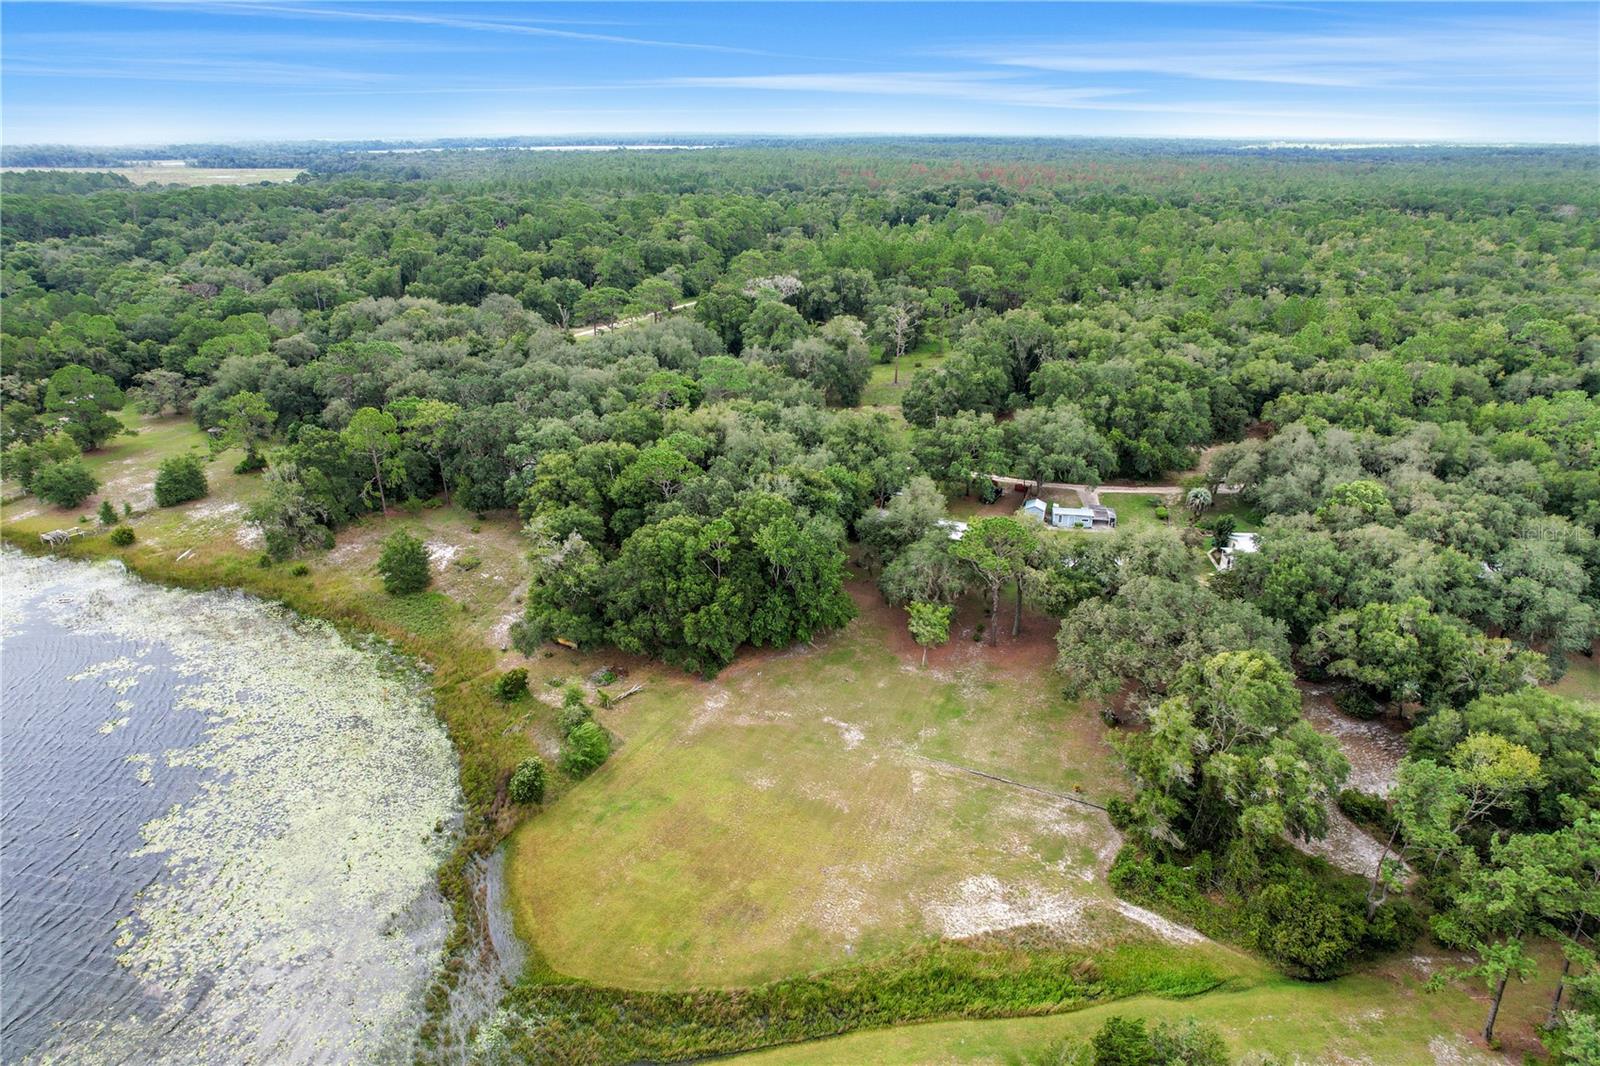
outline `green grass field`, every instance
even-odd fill
[[[1100,496],[1100,503],[1116,510],[1118,530],[1140,530],[1162,525],[1174,526],[1182,523],[1186,517],[1169,507],[1169,515],[1166,521],[1156,516],[1156,508],[1166,505],[1164,496],[1116,492],[1107,492]]]
[[[1280,978],[1244,979],[1196,997],[1180,999],[1140,996],[1042,1017],[948,1021],[878,1030],[738,1056],[731,1061],[750,1066],[850,1066],[861,1063],[895,1066],[926,1064],[1024,1064],[1058,1042],[1088,1039],[1112,1014],[1176,1021],[1192,1019],[1218,1027],[1237,1055],[1272,1054],[1292,1063],[1391,1066],[1485,1066],[1519,1061],[1521,1052],[1535,1050],[1527,1035],[1542,1017],[1544,983],[1531,983],[1508,990],[1501,1023],[1507,1039],[1503,1054],[1492,1053],[1464,1036],[1482,1023],[1483,1003],[1454,989],[1429,994],[1402,960],[1377,974],[1353,976],[1318,985]]]
[[[878,362],[876,348],[869,379],[863,391],[859,407],[899,407],[901,397],[906,387],[917,373],[940,366],[948,352],[948,346],[942,339],[934,338],[926,341],[901,358],[899,385],[894,384],[894,366],[890,363]]]
[[[522,928],[555,971],[597,982],[647,988],[761,981],[882,955],[938,935],[966,935],[1038,921],[1087,943],[1129,935],[1133,925],[1118,914],[1101,876],[1117,841],[1100,812],[1071,800],[1075,796],[1102,802],[1120,786],[1098,718],[1061,698],[1048,673],[1052,626],[1033,618],[1020,641],[992,651],[971,640],[978,611],[969,607],[956,638],[923,668],[898,616],[861,587],[862,617],[813,647],[748,655],[713,681],[661,678],[647,692],[599,716],[624,742],[606,767],[516,834],[510,868]],[[1061,794],[1054,796],[977,776],[963,766]]]

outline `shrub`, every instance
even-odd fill
[[[310,568],[306,563],[302,562],[293,565],[290,571],[291,575],[297,577],[304,577],[310,575]]]
[[[263,456],[257,453],[248,453],[233,467],[233,472],[240,475],[252,473],[266,468],[267,462]]]
[[[1181,1023],[1161,1022],[1151,1031],[1142,1019],[1111,1016],[1090,1040],[1087,1049],[1075,1052],[1070,1045],[1060,1045],[1048,1062],[1074,1066],[1228,1066],[1230,1058],[1226,1043],[1216,1029],[1190,1020]]]
[[[427,588],[431,582],[428,556],[423,542],[405,530],[397,530],[384,540],[377,566],[387,592],[393,595],[406,595],[419,592]]]
[[[564,705],[558,717],[558,724],[564,736],[569,736],[581,725],[592,721],[592,714],[589,708],[581,703]]]
[[[1268,885],[1253,895],[1247,907],[1253,938],[1262,951],[1291,974],[1313,980],[1325,980],[1348,971],[1351,957],[1359,948],[1364,924],[1360,913],[1340,905],[1308,884],[1275,883]]]
[[[1156,1062],[1162,1066],[1229,1066],[1230,1056],[1226,1043],[1216,1029],[1190,1019],[1183,1022],[1163,1022],[1158,1024],[1152,1033],[1151,1040]]]
[[[576,726],[568,735],[560,760],[561,769],[574,778],[582,778],[591,773],[606,761],[611,751],[611,742],[607,733],[595,722],[588,720]]]
[[[538,756],[531,756],[521,761],[516,768],[510,780],[508,790],[510,799],[517,804],[529,804],[542,802],[545,794],[547,779],[546,766]]]
[[[99,484],[79,459],[74,458],[48,464],[36,472],[32,479],[34,492],[40,498],[61,508],[75,508],[97,490]]]
[[[1150,1036],[1143,1020],[1114,1015],[1108,1018],[1090,1041],[1093,1066],[1157,1066]]]
[[[495,697],[504,702],[510,702],[527,693],[528,689],[528,674],[525,668],[518,667],[507,671],[496,678],[493,688]]]
[[[1383,797],[1351,788],[1345,788],[1338,794],[1337,801],[1338,808],[1358,825],[1379,831],[1386,835],[1394,828],[1393,817]]]
[[[134,531],[129,526],[119,526],[111,531],[109,538],[112,544],[119,547],[126,547],[132,545],[136,538]]]
[[[170,507],[207,496],[208,488],[203,465],[196,456],[182,455],[163,460],[159,466],[154,488],[155,501],[159,507]]]
[[[1410,946],[1425,930],[1424,921],[1410,901],[1403,898],[1391,898],[1383,903],[1367,922],[1364,943],[1365,948],[1376,951],[1390,951]]]
[[[102,500],[100,505],[98,514],[100,523],[106,526],[115,526],[120,520],[116,511],[109,500]]]
[[[1366,690],[1359,688],[1346,688],[1338,691],[1333,698],[1334,705],[1341,713],[1360,720],[1370,720],[1379,717],[1383,712],[1383,708]]]

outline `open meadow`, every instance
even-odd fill
[[[27,167],[7,168],[6,173],[21,173],[31,171],[82,173],[109,173],[123,177],[135,185],[170,185],[184,187],[220,185],[244,185],[291,182],[304,171],[299,168],[216,168],[153,164],[116,167]]]

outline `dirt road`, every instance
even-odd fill
[[[609,326],[594,326],[570,330],[572,336],[577,337],[594,336],[602,333],[647,321],[656,321],[661,317],[661,313],[650,313],[620,320]],[[694,307],[697,301],[691,300],[677,305],[667,315],[668,317],[681,311]]]

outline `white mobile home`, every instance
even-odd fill
[[[1068,528],[1094,530],[1108,530],[1116,528],[1116,511],[1105,506],[1065,507],[1034,498],[1026,501],[1020,511],[1026,516],[1034,518],[1056,528]]]

